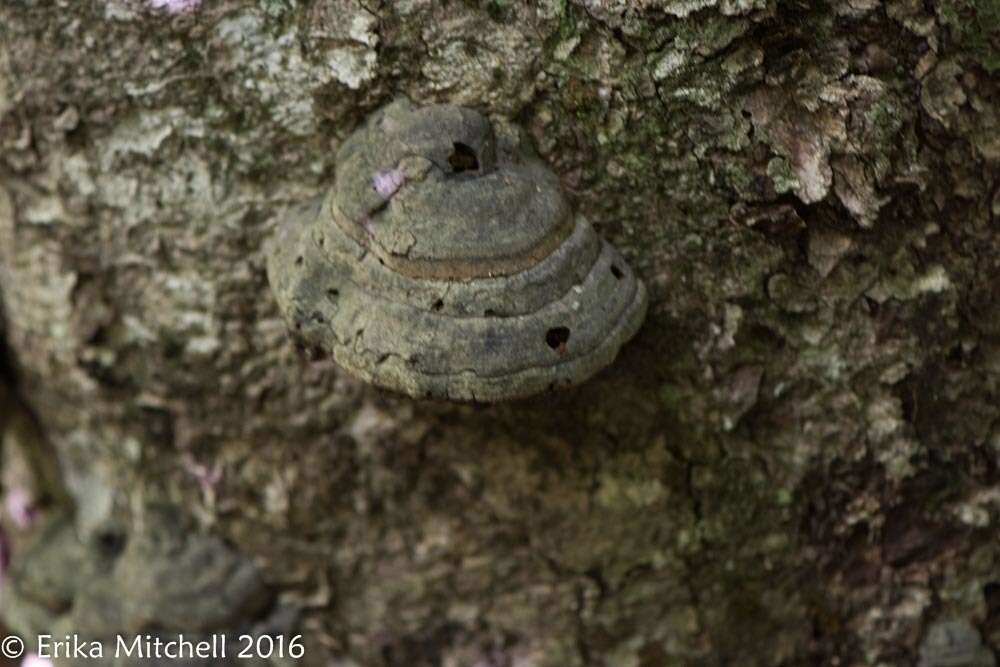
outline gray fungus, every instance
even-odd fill
[[[996,661],[990,648],[983,645],[981,637],[977,629],[964,619],[946,619],[937,622],[930,626],[920,648],[920,657],[917,667],[995,667]]]
[[[277,301],[297,340],[308,348],[330,353],[338,364],[365,381],[412,396],[488,402],[521,397],[582,382],[613,361],[620,347],[636,333],[647,310],[647,290],[616,249],[598,236],[589,223],[569,206],[555,174],[533,155],[517,133],[469,109],[445,105],[419,107],[401,99],[381,109],[343,143],[336,157],[336,179],[328,193],[296,208],[283,224],[268,248],[268,273]]]
[[[170,639],[182,634],[195,643],[208,639],[215,633],[228,632],[227,654],[232,660],[217,660],[210,664],[266,665],[266,660],[237,660],[239,635],[291,635],[297,626],[299,609],[279,601],[251,558],[231,548],[218,537],[198,531],[173,508],[155,507],[146,510],[142,523],[129,530],[111,523],[83,539],[69,516],[54,516],[41,526],[11,563],[9,584],[0,598],[0,616],[7,627],[28,639],[48,634],[60,639],[72,633],[87,647],[100,643],[104,659],[56,662],[61,665],[89,664],[93,667],[159,664],[141,656],[115,657],[118,636],[129,642],[148,634]],[[170,664],[193,665],[196,661],[174,660]]]

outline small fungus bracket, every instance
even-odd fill
[[[648,307],[645,287],[615,248],[599,237],[585,218],[573,212],[556,177],[513,132],[499,131],[487,118],[470,109],[443,105],[418,107],[403,98],[381,109],[343,143],[337,155],[336,180],[325,196],[292,210],[268,250],[268,275],[278,303],[296,336],[306,347],[330,353],[338,364],[366,381],[413,396],[488,402],[521,397],[583,381],[610,363],[641,325]]]

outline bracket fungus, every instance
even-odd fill
[[[471,109],[443,105],[419,107],[401,99],[379,110],[343,143],[336,157],[336,181],[326,194],[299,206],[282,225],[268,250],[268,273],[277,301],[298,342],[330,354],[340,366],[369,382],[413,396],[485,402],[516,398],[583,381],[612,362],[621,346],[637,332],[647,310],[647,290],[616,249],[600,238],[584,218],[574,212],[563,194],[557,176],[531,153],[516,131],[495,124]]]
[[[0,600],[0,614],[5,625],[27,639],[44,635],[60,637],[69,632],[78,638],[73,643],[100,665],[112,663],[121,667],[143,664],[160,656],[124,654],[104,664],[98,658],[115,655],[118,638],[127,637],[127,645],[155,636],[165,639],[183,634],[194,644],[221,638],[233,665],[246,662],[238,659],[240,636],[289,635],[299,626],[299,607],[278,598],[251,557],[235,549],[216,536],[201,532],[174,507],[150,506],[129,529],[111,519],[85,538],[79,534],[71,516],[61,514],[46,520],[11,562],[10,581]],[[228,665],[225,655],[203,664]],[[64,664],[84,664],[69,659]]]

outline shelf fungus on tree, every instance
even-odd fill
[[[10,580],[0,600],[0,615],[5,625],[27,639],[33,637],[75,635],[75,651],[102,664],[130,667],[160,656],[132,652],[154,636],[164,640],[184,635],[194,644],[212,642],[216,660],[203,663],[217,665],[246,664],[236,656],[246,644],[240,636],[291,635],[299,626],[300,608],[279,598],[250,556],[240,552],[216,536],[199,531],[175,506],[148,506],[130,529],[112,520],[83,538],[70,515],[57,515],[46,519],[10,564]],[[116,654],[120,637],[128,649]],[[61,664],[84,664],[82,660],[68,660]],[[102,663],[97,654],[116,659]],[[225,642],[225,656],[216,655]],[[39,651],[32,641],[30,650]]]
[[[414,396],[485,402],[516,398],[583,381],[612,362],[619,349],[638,330],[647,309],[646,289],[615,248],[601,239],[582,216],[575,214],[562,192],[557,176],[532,154],[516,130],[497,125],[473,110],[444,105],[419,107],[401,99],[381,109],[343,143],[336,157],[336,180],[326,195],[298,207],[282,226],[268,249],[268,275],[282,312],[302,345],[330,353],[339,365],[369,382]]]

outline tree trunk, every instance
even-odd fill
[[[55,516],[61,487],[73,498],[77,539],[89,544],[111,521],[133,534],[154,505],[184,508],[193,535],[223,537],[225,558],[252,558],[280,606],[297,609],[308,663],[346,665],[574,666],[905,664],[937,659],[933,626],[951,618],[969,632],[956,649],[987,662],[985,645],[1000,646],[1000,407],[1000,7],[995,0],[841,0],[820,4],[764,0],[520,1],[202,0],[7,0],[0,8],[0,289],[13,395],[8,428],[5,469],[27,459],[32,475],[5,473],[7,495],[23,484]],[[413,400],[364,386],[328,362],[297,353],[269,290],[262,247],[290,206],[329,187],[335,148],[368,113],[401,93],[416,101],[462,104],[521,124],[595,227],[622,251],[650,289],[650,316],[613,366],[576,390],[487,407]],[[248,601],[241,616],[200,628],[232,631],[261,617]],[[151,628],[185,630],[188,620],[145,619]],[[94,633],[143,629],[119,617]],[[72,605],[84,595],[70,582]]]

